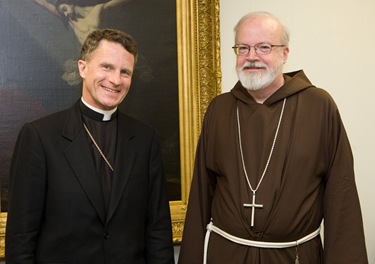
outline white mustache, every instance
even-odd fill
[[[259,62],[253,62],[247,61],[242,67],[241,69],[257,69],[266,68],[267,70],[267,65],[263,63]]]

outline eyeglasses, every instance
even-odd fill
[[[271,53],[273,47],[285,47],[285,45],[272,45],[268,43],[258,43],[257,45],[251,46],[244,44],[239,44],[232,47],[234,51],[237,56],[242,56],[247,55],[252,47],[255,49],[256,54],[261,55],[265,55]]]

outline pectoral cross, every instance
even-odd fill
[[[255,208],[263,208],[263,205],[261,204],[256,204],[255,201],[255,191],[253,191],[252,203],[250,204],[243,204],[244,207],[247,208],[251,207],[252,212],[251,213],[251,224],[252,228],[254,226],[254,222]]]

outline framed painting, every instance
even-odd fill
[[[219,16],[219,0],[60,0],[33,0],[25,1],[3,0],[0,4],[0,33],[2,37],[0,45],[0,158],[1,209],[0,220],[0,258],[4,258],[8,176],[11,156],[18,132],[24,123],[70,106],[80,97],[81,81],[77,72],[76,63],[80,46],[89,32],[96,28],[112,27],[129,33],[137,40],[139,47],[139,57],[130,92],[120,107],[121,110],[156,128],[160,137],[167,181],[171,212],[174,244],[181,243],[195,153],[195,148],[199,135],[203,116],[211,99],[221,92]]]
[[[179,82],[179,109],[181,169],[181,200],[170,202],[172,218],[173,237],[176,244],[181,242],[191,180],[193,172],[195,149],[199,137],[204,114],[210,101],[217,95],[221,93],[220,45],[219,14],[219,0],[177,0],[177,15]]]

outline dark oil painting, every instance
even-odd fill
[[[179,121],[176,15],[176,0],[171,0],[0,0],[0,162],[1,212],[7,212],[7,193],[10,162],[17,135],[23,124],[52,113],[69,107],[80,98],[82,82],[76,68],[81,44],[89,33],[98,28],[115,28],[125,31],[135,38],[139,47],[139,56],[130,92],[120,106],[120,110],[143,121],[157,130],[160,138],[170,201],[181,200],[180,166]]]

